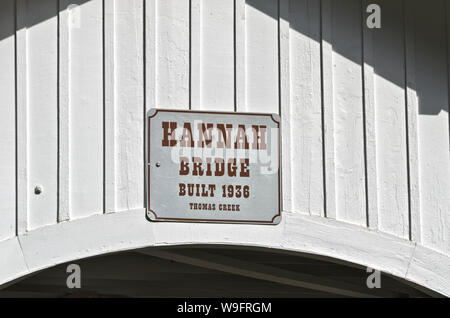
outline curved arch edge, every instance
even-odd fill
[[[15,280],[40,270],[64,263],[93,256],[154,246],[209,244],[247,246],[278,249],[329,257],[373,268],[404,279],[444,295],[450,296],[450,257],[420,245],[390,235],[334,220],[285,212],[279,226],[273,227],[239,224],[167,223],[148,222],[144,217],[145,209],[133,210],[95,216],[46,226],[0,242],[0,289]]]

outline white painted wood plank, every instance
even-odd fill
[[[407,134],[408,166],[409,213],[410,227],[410,233],[409,238],[414,241],[420,243],[421,239],[420,194],[419,154],[418,127],[418,95],[416,89],[415,43],[415,15],[413,2],[405,2],[403,9],[404,13],[405,45],[406,89]]]
[[[156,17],[156,103],[156,107],[161,108],[189,108],[189,0],[160,0],[157,2]]]
[[[58,70],[57,65],[58,57],[57,36],[58,32],[57,15],[57,2],[53,0],[38,1],[27,1],[27,88],[28,110],[28,153],[29,183],[28,188],[29,194],[28,198],[29,210],[29,229],[37,228],[45,225],[54,224],[57,220],[57,168],[58,164],[57,151],[58,147],[57,140],[58,100],[57,96],[58,80]],[[42,187],[42,193],[38,195],[34,193],[35,187]],[[42,15],[49,17],[43,21],[38,20]]]
[[[335,148],[335,126],[334,117],[335,117],[333,85],[333,55],[332,32],[332,0],[321,0],[321,49],[322,103],[323,151],[325,192],[325,215],[329,218],[336,219],[336,185]]]
[[[234,7],[234,0],[201,0],[201,29],[200,27],[201,81],[200,88],[201,100],[200,107],[205,110],[234,111]]]
[[[377,161],[379,198],[379,230],[404,238],[409,238],[409,228],[407,151],[405,89],[404,85],[405,77],[404,37],[403,22],[399,17],[403,17],[402,3],[385,0],[379,3],[383,8],[382,29],[370,31],[373,35],[373,64],[376,73],[374,84],[377,141],[375,161],[372,153],[368,153],[367,163],[369,168],[371,163]],[[369,188],[369,226],[372,211],[371,206],[371,188]],[[371,181],[372,175],[368,168],[368,177]],[[368,108],[366,99],[366,114]],[[369,134],[367,140],[369,145]]]
[[[59,114],[58,123],[58,160],[59,164],[58,171],[58,222],[65,221],[70,219],[70,166],[70,151],[69,128],[69,98],[70,94],[69,71],[70,62],[69,29],[71,22],[66,0],[59,0],[59,77],[59,101],[58,110]]]
[[[449,110],[447,37],[446,33],[445,8],[444,2],[434,2],[424,7],[420,1],[415,1],[416,25],[416,48],[415,52],[416,78],[419,106],[418,126],[419,138],[419,158],[422,238],[422,245],[448,253],[450,252],[450,173],[449,132]]]
[[[156,39],[156,24],[157,26],[156,16],[157,4],[158,0],[144,1],[145,18],[144,22],[145,42],[145,48],[144,46],[145,54],[145,75],[144,79],[145,83],[145,96],[146,110],[157,107],[156,104],[156,47],[157,44]]]
[[[115,48],[116,40],[116,28],[115,5],[115,0],[104,1],[104,18],[103,22],[104,42],[104,107],[104,172],[104,213],[111,213],[116,211],[116,140],[115,135],[117,114],[116,113],[116,52]]]
[[[21,234],[27,231],[28,223],[28,177],[27,132],[28,128],[27,121],[27,55],[26,51],[27,45],[26,14],[26,0],[17,0],[16,7],[16,55],[17,71],[16,75],[17,85],[16,89],[17,93],[16,108],[17,115],[16,122],[16,128],[17,132],[16,136],[17,158],[17,195],[17,234]]]
[[[281,0],[279,4],[280,12],[279,30],[280,60],[279,66],[280,68],[280,101],[281,129],[281,147],[282,155],[281,159],[282,187],[282,209],[285,211],[293,211],[293,197],[294,193],[293,182],[294,177],[292,167],[293,150],[291,146],[294,139],[292,128],[291,114],[293,113],[290,97],[291,88],[290,55],[291,42],[290,27],[290,0]]]
[[[69,29],[69,100],[70,118],[69,122],[70,158],[70,218],[79,218],[103,212],[103,51],[102,0],[94,0],[75,6],[73,2],[67,1],[65,7],[71,4],[72,8],[69,13],[70,24]]]
[[[279,77],[278,68],[279,64],[278,47],[278,0],[248,0],[246,8],[246,77],[246,85],[247,111],[255,112],[256,111],[260,112],[279,113]]]
[[[338,0],[332,2],[333,20],[333,74],[335,117],[335,153],[336,176],[337,218],[344,221],[364,226],[366,225],[366,209],[364,143],[362,70],[361,61],[362,57],[360,0]]]
[[[375,85],[374,62],[374,48],[377,44],[373,43],[375,31],[366,27],[366,8],[371,3],[365,0],[361,2],[361,6],[363,37],[363,54],[364,108],[365,148],[366,181],[367,199],[367,225],[372,229],[377,229],[379,221],[378,208],[377,152],[376,125],[376,112],[377,108],[375,102]]]
[[[116,117],[115,121],[116,139],[116,207],[118,211],[144,207],[144,177],[143,170],[144,120],[145,116],[143,70],[143,9],[142,0],[120,0],[115,3],[115,66],[115,97]]]
[[[201,0],[190,0],[190,9],[189,32],[190,65],[189,84],[189,105],[190,109],[201,109]]]
[[[18,237],[14,237],[6,240],[0,241],[0,249],[2,257],[0,259],[0,286],[3,284],[27,274],[28,270],[26,262],[24,258]]]
[[[246,0],[235,0],[235,61],[235,93],[236,103],[235,107],[237,111],[242,112],[246,110],[246,40]]]
[[[15,189],[16,183],[15,176],[16,167],[15,144],[16,138],[15,127],[15,107],[16,103],[15,92],[15,84],[16,80],[15,69],[15,4],[13,0],[8,0],[0,2],[0,11],[2,14],[0,21],[0,93],[1,98],[0,117],[0,196],[0,241],[15,235],[16,227],[16,193]]]
[[[292,167],[293,201],[293,211],[314,215],[324,215],[323,159],[322,144],[322,115],[321,82],[320,19],[320,3],[315,0],[290,1],[290,94],[291,112],[288,119],[290,121],[292,138],[289,146],[292,153],[290,159]]]

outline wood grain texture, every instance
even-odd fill
[[[116,122],[117,115],[116,110],[117,99],[116,98],[116,62],[117,58],[115,46],[116,44],[116,10],[115,1],[105,1],[103,11],[103,43],[104,55],[103,59],[104,77],[104,136],[103,134],[104,147],[104,213],[111,213],[116,211],[117,204],[116,203],[116,143],[115,132],[117,127]]]
[[[375,74],[374,91],[376,115],[376,158],[368,156],[368,162],[375,160],[377,164],[379,219],[379,227],[381,231],[405,238],[409,238],[408,184],[406,132],[405,77],[405,59],[403,20],[396,18],[403,16],[402,6],[400,2],[385,1],[381,3],[385,11],[382,28],[373,33],[373,65],[377,73]]]
[[[142,171],[143,163],[144,127],[143,122],[145,115],[144,97],[143,48],[143,19],[144,15],[142,1],[138,0],[123,0],[115,2],[115,41],[114,45],[115,55],[115,80],[114,85],[115,97],[115,154],[116,160],[115,164],[116,208],[119,211],[143,207],[144,203],[142,196],[144,192],[144,177]]]
[[[421,243],[420,191],[419,156],[418,130],[419,104],[416,80],[415,57],[415,12],[413,2],[403,2],[404,26],[405,64],[406,108],[407,133],[408,179],[409,209],[410,231],[409,239]]]
[[[58,25],[59,31],[58,33],[59,37],[58,48],[59,52],[58,75],[59,86],[58,97],[58,222],[70,220],[70,140],[69,136],[70,118],[70,75],[69,71],[70,63],[70,27],[71,23],[68,5],[64,0],[59,0],[59,16]]]
[[[28,129],[27,114],[27,53],[26,4],[26,0],[18,0],[16,4],[16,95],[16,160],[17,164],[16,171],[16,187],[17,191],[16,196],[17,225],[16,226],[18,235],[26,233],[28,225],[28,160],[27,133]]]
[[[290,146],[291,157],[290,161],[292,166],[291,170],[292,186],[296,193],[292,198],[292,210],[313,215],[324,215],[322,135],[322,114],[321,81],[320,21],[320,7],[318,1],[304,1],[290,1],[289,19],[290,23],[290,53],[289,57],[290,65],[290,97],[291,111],[289,117],[291,135]]]
[[[185,109],[189,107],[189,62],[189,0],[159,0],[156,5],[156,58],[156,107],[161,108],[183,108]]]
[[[374,50],[377,44],[374,39],[375,34],[374,30],[365,27],[366,20],[365,15],[365,8],[371,3],[368,1],[361,1],[361,7],[362,15],[361,20],[362,26],[362,48],[363,79],[364,121],[365,151],[366,193],[366,202],[367,226],[372,229],[378,229],[379,224],[378,193],[378,161],[376,156],[378,144],[376,126],[376,121],[377,107],[375,103],[376,95],[375,89],[376,87],[374,68],[375,59],[374,54]]]
[[[281,147],[283,155],[281,159],[282,187],[282,209],[293,211],[293,165],[292,161],[294,154],[294,150],[291,146],[294,138],[293,125],[290,120],[293,109],[290,96],[291,85],[290,54],[291,43],[290,14],[290,0],[282,0],[279,4],[280,15],[279,18],[279,55],[280,61],[279,65],[280,71],[280,105],[281,127]]]
[[[367,224],[366,214],[365,167],[363,108],[362,49],[362,27],[360,11],[360,2],[356,0],[346,1],[332,1],[332,15],[333,73],[333,86],[335,135],[336,199],[337,219],[364,226]]]

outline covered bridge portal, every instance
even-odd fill
[[[119,292],[96,282],[95,264],[135,261],[136,269],[154,266],[151,272],[182,280],[181,273],[193,274],[185,281],[199,281],[192,277],[210,274],[213,280],[222,284],[239,280],[221,291],[197,288],[198,294],[227,295],[248,279],[247,296],[257,291],[279,291],[280,295],[450,295],[450,181],[449,126],[450,4],[444,0],[423,1],[417,0],[80,0],[4,0],[0,2],[0,284],[0,295],[36,293],[58,295],[65,292],[52,288],[62,264],[77,262],[94,271],[88,286],[107,295],[155,295],[144,288]],[[152,223],[145,218],[145,113],[152,108],[275,113],[281,117],[282,217],[279,225],[183,223]],[[381,290],[370,290],[365,287],[366,266],[383,272]],[[381,29],[367,28],[367,6],[373,2],[381,7]],[[106,280],[125,274],[129,282],[140,279],[130,270],[106,274]],[[168,259],[176,262],[173,274],[160,274]],[[182,294],[182,289],[168,289],[161,293],[168,296]],[[134,268],[130,264],[114,268]]]

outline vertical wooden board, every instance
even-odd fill
[[[444,1],[431,2],[425,7],[421,1],[415,1],[416,45],[415,58],[416,64],[416,82],[419,106],[418,128],[419,136],[420,193],[421,209],[422,242],[426,246],[448,253],[450,249],[450,234],[448,230],[450,226],[450,190],[449,125],[448,113],[449,113],[448,69],[447,40],[445,14],[445,5]]]
[[[253,112],[262,112],[279,113],[279,83],[278,24],[278,0],[247,0],[245,16],[246,26],[246,110]]]
[[[28,197],[28,223],[29,229],[37,228],[46,225],[57,223],[57,168],[58,164],[57,151],[57,122],[58,107],[57,92],[58,82],[57,73],[58,49],[57,45],[58,35],[57,12],[57,0],[47,0],[38,2],[29,0],[27,4],[27,79],[28,143],[28,166],[29,170]],[[34,192],[35,187],[41,187],[42,193],[38,195]]]
[[[201,3],[200,51],[201,57],[201,73],[200,96],[201,100],[200,107],[205,110],[234,111],[234,6],[234,0],[202,0]]]
[[[15,181],[15,96],[15,42],[14,38],[15,28],[15,9],[14,0],[0,1],[0,11],[1,15],[0,24],[0,92],[1,99],[0,116],[0,212],[0,241],[7,238],[14,236],[16,227]]]
[[[291,113],[290,120],[292,137],[290,147],[292,164],[293,202],[293,211],[315,215],[324,215],[323,174],[322,148],[321,89],[320,42],[320,2],[313,0],[290,0],[290,31],[290,95]]]
[[[28,130],[27,119],[27,28],[26,13],[27,9],[27,0],[16,0],[16,92],[16,154],[17,152],[16,162],[17,166],[16,181],[17,226],[17,234],[22,234],[27,231],[28,223],[28,158],[27,153],[28,149],[27,142],[27,132]]]
[[[234,29],[234,42],[235,50],[234,54],[235,64],[235,109],[240,112],[246,110],[246,24],[245,20],[246,6],[246,0],[235,0],[234,5],[235,24]],[[286,59],[288,62],[288,57]]]
[[[116,42],[115,29],[116,20],[115,13],[115,1],[106,1],[104,4],[104,18],[103,23],[104,35],[103,33],[104,51],[104,116],[104,213],[111,213],[116,211],[116,140],[115,135],[117,114],[116,113],[116,58],[115,46]]]
[[[406,90],[407,134],[408,160],[408,174],[409,202],[410,240],[421,243],[420,191],[419,151],[418,132],[418,109],[419,105],[418,98],[418,94],[416,88],[415,45],[415,16],[414,1],[403,2],[404,10],[405,46],[405,74]]]
[[[377,164],[377,154],[376,125],[375,85],[374,62],[373,58],[374,52],[373,48],[374,44],[374,35],[377,30],[371,29],[363,25],[362,35],[363,55],[363,77],[364,115],[365,142],[366,188],[367,212],[367,226],[373,230],[378,230],[378,187]],[[362,23],[366,24],[365,20],[367,15],[364,9],[370,5],[370,0],[362,0]],[[373,158],[368,161],[367,158]]]
[[[156,107],[161,108],[189,108],[189,91],[190,87],[189,82],[189,15],[189,0],[158,0],[156,4],[156,72]]]
[[[407,148],[406,142],[405,85],[404,87],[405,74],[404,37],[402,3],[398,1],[383,0],[379,3],[383,9],[382,29],[372,30],[373,36],[373,64],[375,75],[374,85],[375,89],[376,131],[377,158],[368,158],[368,162],[377,159],[378,186],[379,230],[407,239],[409,234],[408,203]]]
[[[116,210],[125,210],[143,207],[144,205],[143,143],[144,131],[144,106],[143,95],[144,91],[143,76],[143,4],[141,0],[121,0],[115,2],[115,94],[116,98],[115,102],[116,114],[115,124],[116,134]]]
[[[145,62],[144,69],[145,73],[144,77],[145,95],[144,93],[146,111],[156,107],[156,24],[156,12],[158,0],[149,0],[144,2],[144,22],[143,20],[144,28],[143,27],[144,35],[144,58]]]
[[[69,44],[69,26],[71,22],[69,19],[69,11],[65,0],[59,0],[59,32],[58,36],[59,42],[58,44],[59,48],[59,77],[58,123],[58,159],[59,163],[58,170],[58,222],[70,220],[70,157],[69,150],[70,146],[69,131],[69,115],[70,111],[69,104],[70,100],[69,73],[69,63],[70,59]]]
[[[338,0],[332,1],[333,35],[332,39],[333,51],[333,84],[335,119],[335,138],[337,218],[341,220],[360,225],[366,225],[366,209],[364,145],[363,108],[362,68],[361,63],[362,58],[361,15],[360,11],[361,5],[359,0]]]
[[[328,218],[336,219],[336,195],[335,142],[335,123],[334,119],[335,115],[334,104],[333,81],[333,23],[332,6],[333,0],[321,0],[321,67],[322,89],[322,127],[324,172],[325,212],[325,216]]]
[[[294,190],[293,186],[292,163],[293,153],[291,147],[293,137],[293,122],[291,121],[292,107],[290,99],[291,80],[290,73],[290,0],[279,0],[279,77],[280,97],[279,101],[280,105],[279,110],[281,117],[281,167],[282,209],[286,211],[293,211],[293,196]],[[238,79],[236,84],[237,90],[236,95],[237,107],[241,107],[242,93],[242,85],[241,88]],[[238,47],[239,39],[243,39],[237,37],[236,42],[236,52],[239,52]],[[237,73],[236,79],[242,78],[243,71]],[[241,14],[239,9],[236,14]],[[242,60],[241,56],[237,61]],[[240,64],[236,62],[236,67]],[[239,6],[236,7],[237,11]],[[243,23],[238,24],[243,25]]]
[[[102,213],[103,209],[103,83],[102,0],[94,0],[86,2],[78,0],[79,6],[75,5],[73,1],[67,1],[66,6],[71,5],[69,13],[69,106],[70,178],[70,214],[71,218],[83,217],[98,213]]]
[[[202,60],[201,51],[201,6],[202,0],[190,0],[189,35],[189,56],[190,60],[189,69],[189,109],[201,109],[201,58]]]

